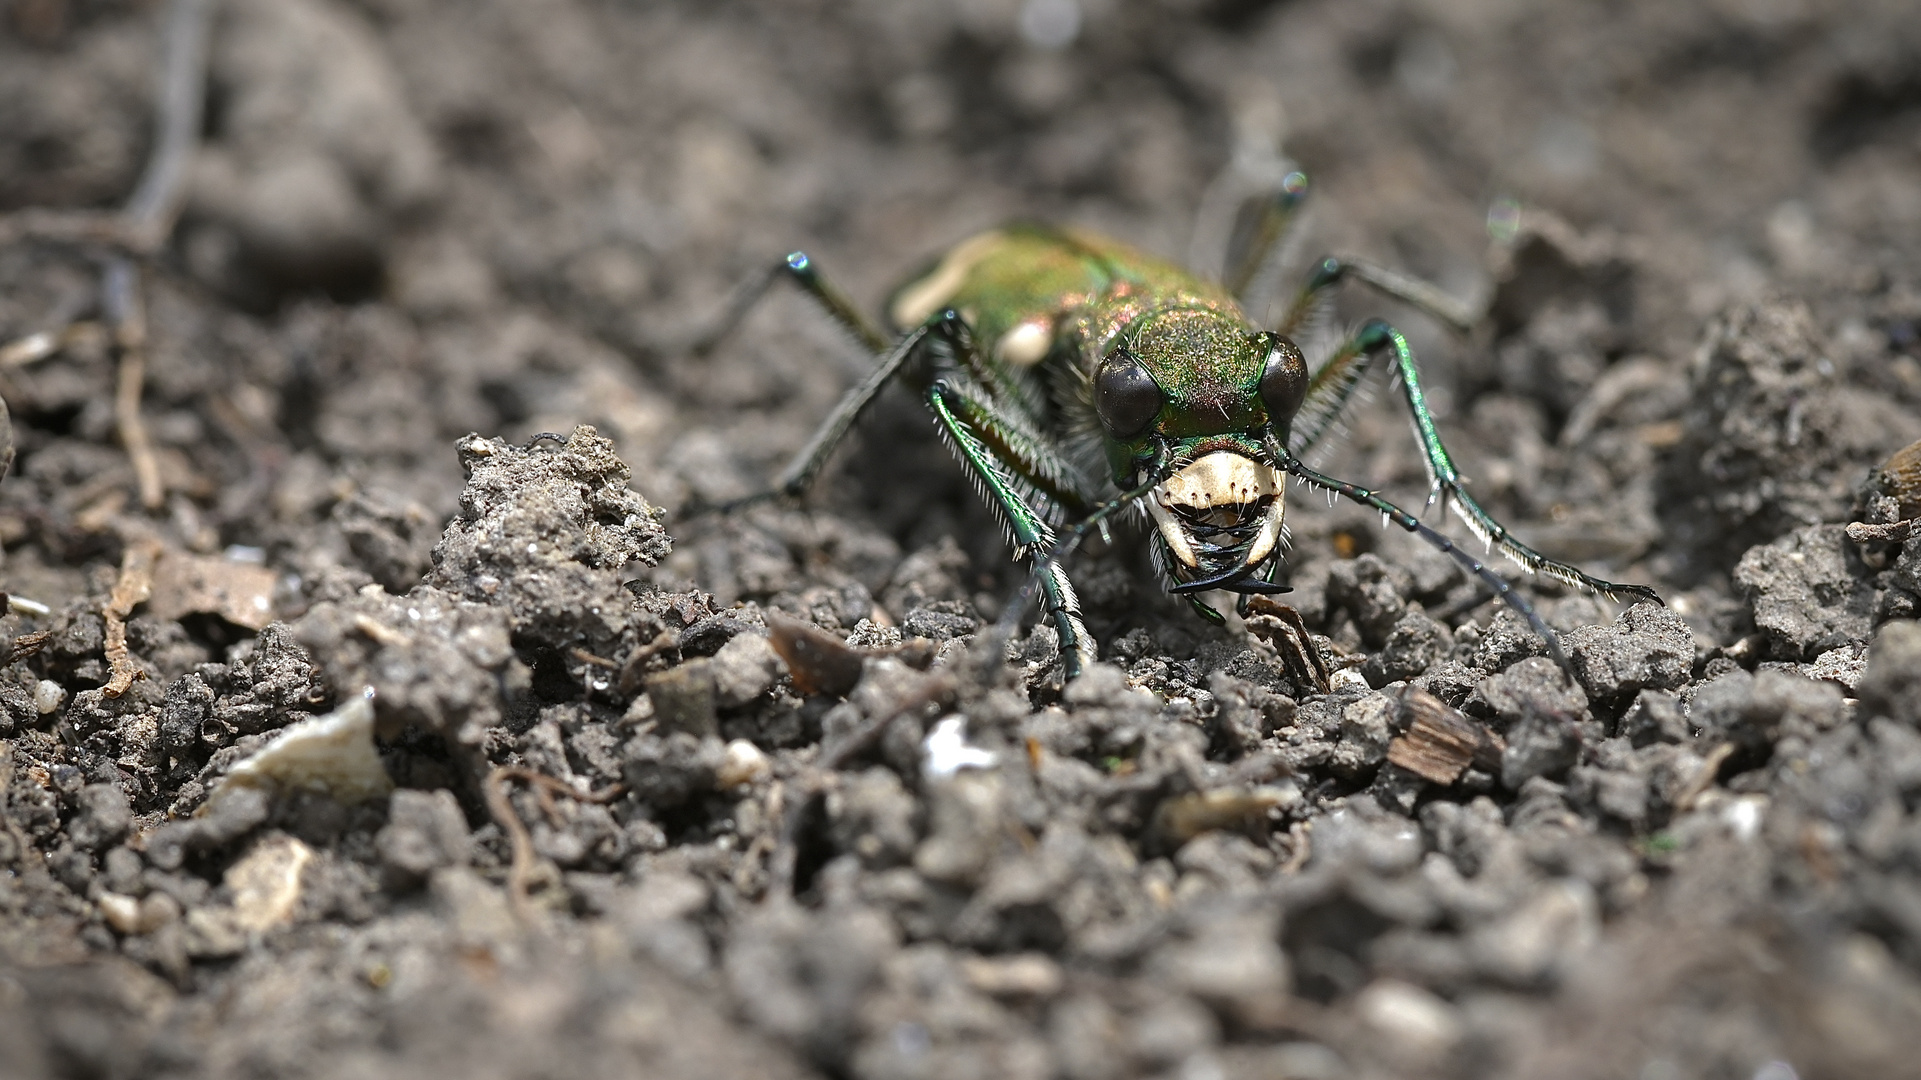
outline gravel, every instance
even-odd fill
[[[16,467],[0,486],[0,651],[0,1074],[34,1077],[726,1076],[894,1078],[1906,1077],[1921,1014],[1921,541],[1847,539],[1851,520],[1887,527],[1915,504],[1910,445],[1921,432],[1921,237],[1911,203],[1917,23],[1900,2],[1795,7],[1296,3],[604,6],[278,0],[220,10],[208,72],[213,102],[177,229],[143,275],[149,349],[140,402],[164,496],[148,514],[117,427],[120,354],[103,328],[95,255],[57,244],[0,243],[0,346],[79,320],[55,354],[4,369]],[[1622,609],[1498,564],[1559,635],[1569,670],[1481,578],[1369,512],[1293,495],[1287,585],[1332,684],[1316,686],[1264,636],[1278,617],[1207,623],[1153,582],[1138,529],[1090,539],[1071,565],[1100,660],[1069,684],[1048,628],[986,640],[1023,583],[998,530],[910,394],[882,394],[807,499],[714,509],[774,475],[867,364],[827,320],[779,289],[707,356],[686,347],[741,284],[781,252],[806,247],[865,311],[902,269],[998,219],[1066,219],[1165,253],[1215,260],[1236,189],[1285,150],[1315,178],[1303,259],[1349,251],[1489,302],[1489,318],[1460,339],[1361,289],[1342,291],[1321,327],[1387,314],[1415,345],[1441,430],[1474,495],[1530,545],[1664,597]],[[163,5],[33,3],[0,15],[0,211],[117,206],[139,180]],[[1426,477],[1391,391],[1357,407],[1315,465],[1419,508]],[[158,575],[123,624],[133,683],[109,697],[110,596],[150,541],[194,574]],[[368,774],[349,785],[260,763],[281,736],[326,730]],[[266,602],[258,621],[212,600],[221,587]]]

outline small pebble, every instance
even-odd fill
[[[50,680],[41,680],[35,685],[33,695],[35,708],[42,715],[49,715],[56,711],[66,700],[67,692],[61,685]]]
[[[716,773],[716,786],[723,790],[755,783],[771,774],[771,763],[764,753],[752,742],[742,739],[736,739],[729,742],[724,749],[723,759]]]

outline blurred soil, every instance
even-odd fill
[[[0,344],[51,330],[62,348],[0,369],[18,459],[0,490],[0,585],[51,610],[0,621],[0,1075],[11,1077],[526,1076],[1730,1078],[1913,1076],[1921,1010],[1921,542],[1850,541],[1844,525],[1912,517],[1920,477],[1875,466],[1921,435],[1921,27],[1909,0],[1513,3],[1496,0],[807,0],[634,4],[572,0],[251,0],[216,6],[203,137],[169,243],[144,269],[149,348],[141,403],[161,487],[149,511],[119,440],[98,250],[25,240],[0,246]],[[1339,671],[1331,695],[1294,684],[1273,648],[1238,622],[1215,630],[1157,590],[1136,537],[1085,553],[1073,566],[1105,663],[1063,688],[1050,632],[1027,635],[990,677],[969,651],[1020,585],[995,526],[913,400],[885,399],[808,500],[715,518],[688,509],[753,491],[798,447],[867,361],[825,318],[778,290],[707,360],[686,347],[753,272],[801,247],[870,310],[902,274],[974,230],[1014,217],[1074,221],[1212,267],[1238,194],[1287,160],[1313,177],[1312,211],[1288,267],[1330,250],[1366,255],[1489,306],[1466,338],[1358,290],[1341,295],[1341,320],[1384,313],[1406,328],[1426,364],[1442,429],[1478,497],[1531,544],[1669,600],[1628,610],[1527,582],[1572,657],[1573,678],[1448,560],[1355,508],[1294,499],[1290,597]],[[121,207],[149,156],[166,3],[11,0],[0,4],[0,213]],[[1327,470],[1417,501],[1425,481],[1404,421],[1384,394],[1359,411]],[[286,727],[330,712],[336,760],[300,769],[248,760]]]

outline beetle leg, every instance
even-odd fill
[[[1570,565],[1546,557],[1516,539],[1466,491],[1427,406],[1415,360],[1405,337],[1384,321],[1374,320],[1366,324],[1343,349],[1361,357],[1385,351],[1392,355],[1430,480],[1430,502],[1437,497],[1459,514],[1467,528],[1485,543],[1531,573],[1541,573],[1585,592],[1598,593],[1618,602],[1663,601],[1647,586],[1615,583],[1595,578]],[[1329,477],[1303,464],[1270,430],[1264,439],[1278,466],[1308,482],[1380,511],[1386,520],[1416,534],[1458,561],[1519,613],[1548,644],[1557,662],[1567,666],[1557,638],[1514,587],[1443,535],[1372,490]]]
[[[1595,578],[1567,564],[1546,557],[1516,539],[1466,491],[1459,474],[1441,440],[1438,429],[1427,406],[1416,361],[1404,336],[1384,321],[1375,320],[1365,325],[1357,336],[1365,352],[1390,351],[1400,379],[1401,388],[1430,477],[1430,490],[1460,515],[1467,528],[1486,544],[1531,572],[1541,573],[1583,591],[1598,593],[1618,602],[1663,601],[1647,586],[1614,583]]]
[[[1033,463],[1005,456],[1004,433],[995,431],[991,406],[963,389],[958,378],[948,376],[937,381],[927,391],[927,401],[951,445],[970,469],[988,502],[1001,510],[1017,555],[1034,561],[1039,571],[1044,613],[1054,624],[1067,678],[1073,678],[1096,659],[1094,642],[1083,621],[1078,598],[1064,568],[1050,556],[1057,537],[1040,494]]]
[[[887,383],[897,376],[906,363],[924,349],[933,326],[923,326],[911,331],[884,354],[862,381],[846,393],[808,442],[783,471],[771,489],[730,502],[714,509],[724,512],[779,496],[799,497],[810,487],[832,453],[859,417],[873,402]]]
[[[756,304],[776,282],[784,279],[792,282],[873,354],[885,353],[891,340],[868,320],[840,289],[820,273],[812,259],[804,252],[796,251],[756,275],[740,288],[719,317],[689,347],[689,353],[697,358],[708,355],[734,331]]]
[[[1243,202],[1238,212],[1227,245],[1222,283],[1244,304],[1250,299],[1250,290],[1274,258],[1297,219],[1308,190],[1307,176],[1297,170],[1286,173],[1274,190]]]
[[[1380,511],[1387,520],[1417,535],[1452,558],[1485,584],[1527,622],[1532,630],[1547,643],[1551,656],[1564,670],[1573,671],[1555,633],[1544,621],[1529,601],[1514,588],[1513,584],[1497,574],[1484,563],[1418,518],[1369,489],[1330,477],[1307,466],[1291,454],[1270,434],[1267,439],[1269,452],[1275,456],[1280,467],[1309,483]],[[1641,589],[1637,586],[1612,586],[1618,589]]]
[[[846,393],[808,443],[783,472],[776,485],[778,493],[794,496],[804,493],[817,476],[829,456],[859,417],[878,396],[880,392],[925,345],[933,330],[933,326],[923,326],[907,334],[889,350],[862,381]]]
[[[1317,308],[1329,289],[1344,280],[1351,279],[1363,283],[1388,296],[1406,303],[1430,315],[1461,334],[1471,330],[1483,313],[1479,305],[1465,303],[1430,283],[1388,269],[1362,259],[1329,255],[1319,261],[1276,331],[1285,336],[1293,337]]]

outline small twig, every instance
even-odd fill
[[[163,549],[159,542],[151,539],[131,539],[125,545],[119,577],[102,612],[105,623],[105,656],[110,665],[110,676],[102,691],[104,697],[117,698],[123,695],[135,680],[145,675],[133,662],[127,649],[125,621],[134,607],[150,596],[154,566]]]
[[[115,259],[107,267],[105,289],[108,310],[115,325],[115,342],[121,354],[116,383],[115,414],[119,435],[135,472],[141,504],[151,511],[162,506],[165,494],[151,442],[140,412],[146,365],[146,322],[137,273],[131,263]]]
[[[1675,810],[1680,813],[1690,811],[1694,805],[1715,783],[1721,767],[1736,749],[1733,742],[1722,742],[1713,747],[1705,756],[1700,770],[1678,795],[1675,801]]]
[[[197,140],[203,110],[206,60],[212,0],[175,0],[168,18],[166,56],[157,108],[155,149],[136,189],[123,210],[127,229],[154,238],[155,249],[163,245],[184,200],[183,180]],[[115,404],[116,426],[136,474],[142,506],[151,511],[162,506],[165,492],[140,411],[146,365],[147,328],[138,270],[132,260],[122,254],[108,258],[103,278],[103,302],[120,355]]]
[[[165,237],[156,235],[129,222],[122,213],[109,211],[71,211],[40,209],[26,209],[0,216],[0,248],[23,242],[35,242],[105,248],[127,257],[146,258],[164,244]]]
[[[531,835],[511,803],[506,785],[508,780],[519,780],[533,785],[542,798],[544,811],[552,818],[556,812],[549,793],[559,793],[577,801],[604,804],[612,801],[624,793],[624,785],[617,783],[595,792],[581,792],[565,782],[522,766],[502,765],[492,769],[483,782],[483,795],[491,816],[508,834],[512,852],[508,881],[509,898],[516,917],[524,923],[532,922],[532,912],[528,898],[528,883],[537,862]]]
[[[820,769],[837,770],[875,743],[893,722],[905,714],[937,700],[953,691],[957,685],[952,674],[943,670],[928,675],[915,690],[906,695],[891,708],[877,715],[841,739],[832,748],[824,748],[819,763]]]
[[[1872,524],[1861,522],[1850,523],[1846,528],[1846,538],[1856,543],[1876,542],[1893,543],[1902,543],[1914,537],[1917,531],[1921,531],[1921,518],[1910,518],[1902,521],[1882,524]]]
[[[101,333],[102,328],[95,322],[83,321],[68,321],[60,330],[43,330],[26,335],[0,347],[0,370],[26,366],[53,355],[90,336]]]

